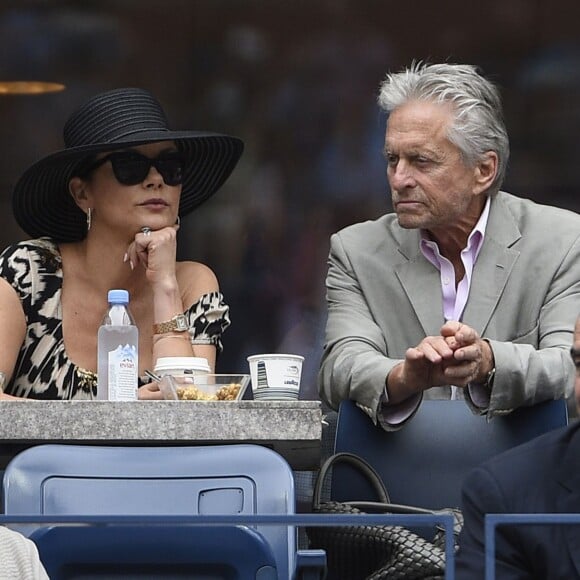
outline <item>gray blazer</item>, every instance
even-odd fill
[[[492,200],[484,241],[474,268],[469,297],[461,320],[489,340],[495,357],[496,372],[487,417],[545,400],[569,395],[573,388],[574,368],[568,351],[572,343],[575,319],[580,313],[580,216],[572,212],[538,204],[500,191]],[[403,359],[406,349],[419,343],[425,336],[437,335],[444,322],[439,271],[424,258],[419,248],[420,231],[400,228],[395,214],[388,214],[378,219],[350,226],[331,236],[327,288],[328,316],[325,346],[319,376],[319,395],[334,409],[344,399],[353,399],[376,421],[379,402],[389,371]],[[426,398],[449,398],[450,387],[436,387],[423,392]]]

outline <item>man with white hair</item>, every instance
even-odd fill
[[[580,215],[540,204],[500,191],[509,159],[509,146],[498,89],[471,65],[418,63],[397,74],[389,74],[380,89],[379,104],[388,114],[384,151],[394,211],[375,220],[349,226],[331,237],[327,286],[328,317],[324,352],[319,377],[319,395],[334,409],[343,399],[353,399],[371,418],[388,430],[399,429],[417,410],[423,397],[433,399],[464,398],[474,412],[493,417],[520,407],[571,394],[575,369],[568,355],[575,316],[580,310]]]

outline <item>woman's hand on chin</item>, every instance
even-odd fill
[[[133,269],[141,266],[145,269],[147,278],[152,285],[161,285],[175,281],[175,269],[177,249],[177,243],[176,234],[178,226],[176,225],[145,233],[141,232],[137,233],[133,242],[129,245],[125,258]]]

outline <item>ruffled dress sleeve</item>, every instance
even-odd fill
[[[214,345],[220,353],[223,349],[221,337],[225,329],[230,326],[229,306],[224,303],[223,295],[217,291],[202,295],[199,300],[190,307],[185,313],[188,322],[191,345]]]

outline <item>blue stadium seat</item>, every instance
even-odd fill
[[[263,446],[242,444],[236,445],[129,447],[122,446],[60,445],[49,444],[32,447],[21,452],[10,461],[5,471],[3,506],[5,515],[63,515],[80,516],[103,515],[190,515],[194,516],[231,515],[234,522],[237,515],[267,514],[295,514],[295,495],[292,471],[286,461],[278,454]],[[302,577],[302,568],[314,577],[312,561],[320,561],[318,553],[310,561],[308,551],[298,552],[295,526],[258,524],[256,528],[272,548],[280,578]]]
[[[164,525],[156,524],[151,526],[143,525],[51,526],[38,529],[29,536],[37,545],[42,562],[51,580],[106,579],[125,578],[155,580],[182,579],[225,580],[278,580],[276,561],[269,545],[260,533],[247,527],[235,526],[212,526]]]
[[[383,479],[393,503],[412,505],[432,509],[461,506],[461,483],[469,470],[490,457],[553,429],[566,426],[568,417],[565,399],[559,399],[521,408],[505,416],[496,417],[489,421],[483,416],[474,415],[464,401],[434,400],[423,401],[419,410],[412,420],[399,431],[387,432],[372,423],[369,417],[351,401],[343,401],[340,406],[335,441],[335,452],[349,452],[357,454],[371,464]],[[332,471],[331,498],[340,501],[376,499],[371,486],[347,465],[337,465]]]

